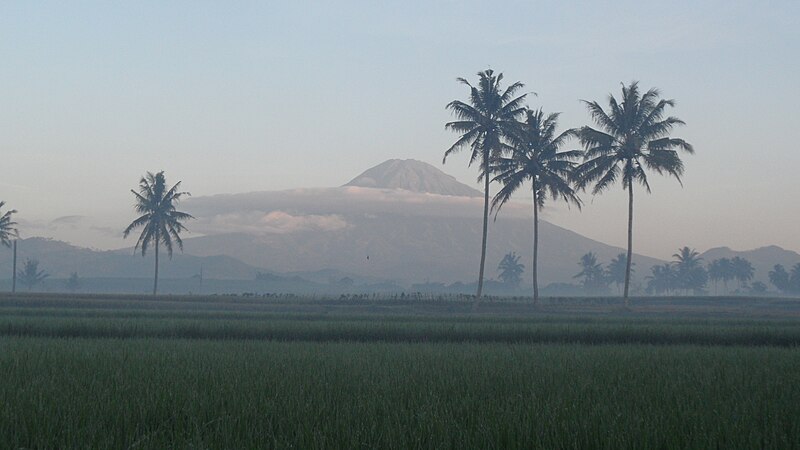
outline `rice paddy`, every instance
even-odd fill
[[[501,299],[472,313],[468,300],[432,301],[192,298],[32,297],[0,296],[0,443],[7,448],[702,448],[800,448],[800,321],[784,311],[795,306],[784,300],[765,303],[757,316],[732,313],[730,302],[700,311],[680,309],[685,299],[674,300],[674,312],[639,301],[626,311],[603,302],[553,301],[540,308]]]

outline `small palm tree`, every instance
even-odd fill
[[[18,212],[15,210],[9,210],[0,215],[0,244],[10,248],[12,245],[12,238],[18,238],[18,231],[16,227],[17,223],[13,221],[12,216]],[[12,292],[15,292],[16,282],[16,242],[14,246],[12,270]],[[0,200],[0,210],[5,206],[5,202]]]
[[[717,295],[718,291],[718,282],[724,278],[724,271],[720,259],[715,259],[708,264],[707,271],[709,279],[711,279],[714,284],[714,294]]]
[[[478,73],[479,80],[477,86],[472,86],[464,77],[457,80],[470,88],[469,103],[456,100],[450,102],[446,107],[456,116],[457,120],[446,124],[446,129],[459,133],[461,137],[444,153],[443,164],[449,155],[466,147],[471,148],[470,165],[478,160],[481,166],[480,177],[484,182],[484,207],[481,257],[475,306],[479,301],[482,293],[486,253],[489,207],[490,159],[509,147],[504,140],[514,131],[518,118],[524,113],[523,102],[527,94],[516,96],[517,92],[525,86],[519,82],[513,83],[505,89],[501,89],[502,73],[496,74],[490,69]]]
[[[740,290],[743,290],[748,282],[753,278],[755,270],[751,263],[746,259],[738,256],[730,259],[731,268],[733,277],[738,281]]]
[[[647,276],[647,291],[652,294],[658,295],[671,293],[677,286],[678,273],[673,264],[665,263],[664,264],[651,267],[651,275]]]
[[[19,279],[22,284],[28,287],[28,291],[37,285],[44,281],[44,280],[50,276],[43,270],[39,270],[39,261],[28,259],[26,262],[22,270],[19,271],[18,276]]]
[[[587,293],[595,292],[604,287],[606,282],[605,275],[602,265],[597,260],[596,256],[593,252],[589,252],[581,257],[578,264],[581,268],[581,271],[577,274],[573,276],[573,278],[582,279],[582,285]]]
[[[789,281],[791,290],[796,293],[800,293],[800,263],[796,263],[792,268]]]
[[[516,288],[519,285],[523,271],[525,266],[519,262],[520,258],[515,252],[508,252],[498,265],[499,277],[505,284]]]
[[[11,239],[18,237],[18,231],[16,228],[17,223],[13,221],[12,215],[18,212],[15,210],[8,210],[0,216],[0,243],[5,246],[10,248],[12,243]],[[5,206],[5,202],[0,200],[0,211]]]
[[[675,260],[674,264],[677,276],[677,287],[683,288],[687,294],[689,290],[699,291],[707,284],[708,274],[702,264],[702,259],[697,251],[688,247],[683,247],[673,256]]]
[[[493,199],[492,208],[497,213],[516,191],[530,180],[531,184],[533,211],[533,256],[532,263],[534,304],[538,304],[538,281],[537,276],[539,211],[543,208],[548,195],[554,200],[561,199],[580,208],[581,203],[572,186],[573,172],[577,165],[575,161],[583,155],[580,151],[560,151],[568,139],[575,134],[574,130],[568,130],[556,135],[558,113],[545,115],[542,110],[533,111],[525,109],[525,123],[519,124],[517,130],[508,137],[512,147],[510,157],[498,156],[492,160],[492,170],[496,175],[494,180],[502,182],[503,186]]]
[[[142,231],[135,247],[135,251],[141,249],[142,256],[145,256],[147,250],[151,244],[155,246],[155,272],[153,290],[153,295],[157,294],[159,263],[159,245],[163,244],[167,249],[169,257],[172,257],[174,243],[183,251],[183,243],[179,233],[187,230],[181,222],[195,217],[176,210],[176,206],[183,195],[190,196],[188,192],[178,192],[181,182],[176,183],[172,188],[167,189],[164,171],[154,174],[150,172],[140,179],[139,191],[131,190],[136,199],[134,208],[141,216],[134,220],[124,231],[125,239],[134,230],[141,227]]]
[[[627,265],[627,257],[625,253],[621,253],[611,260],[606,269],[606,274],[608,281],[616,285],[620,294],[621,292],[621,286],[624,284],[625,280]],[[636,272],[632,267],[631,272]],[[635,263],[631,265],[635,267]]]
[[[630,282],[630,271],[632,256],[633,202],[633,182],[639,182],[650,193],[647,170],[674,176],[679,182],[685,168],[676,150],[694,153],[693,147],[682,139],[669,137],[670,130],[679,125],[684,125],[683,121],[675,117],[665,117],[666,108],[674,106],[674,100],[660,99],[659,91],[653,88],[641,95],[637,81],[627,86],[623,85],[621,103],[609,94],[609,112],[605,111],[597,102],[584,101],[599,129],[586,126],[580,129],[579,136],[585,150],[585,162],[576,170],[579,180],[579,187],[584,188],[594,182],[593,194],[599,194],[621,179],[623,189],[628,190],[628,231],[626,276],[623,296],[627,306]]]
[[[768,273],[769,280],[779,291],[783,293],[787,293],[791,291],[790,274],[785,269],[782,265],[779,264],[774,266],[773,270]]]
[[[729,258],[721,258],[717,260],[719,265],[719,270],[721,275],[721,279],[723,283],[723,288],[726,295],[729,293],[728,285],[728,281],[735,279],[735,274],[733,269],[732,260]]]

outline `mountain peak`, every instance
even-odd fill
[[[389,189],[402,189],[410,191],[443,195],[477,197],[482,195],[480,191],[457,181],[454,177],[427,163],[411,159],[390,159],[363,172],[344,186],[350,186]]]

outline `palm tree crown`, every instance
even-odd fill
[[[517,95],[517,93],[524,85],[519,82],[513,83],[505,89],[501,89],[502,74],[495,75],[491,69],[478,73],[479,81],[475,87],[462,77],[457,80],[470,88],[469,104],[455,99],[446,106],[456,116],[457,120],[445,124],[446,129],[459,133],[461,137],[444,153],[443,164],[449,155],[466,147],[471,148],[470,165],[478,160],[482,166],[479,178],[484,180],[484,207],[481,257],[475,306],[481,297],[485,264],[489,207],[490,159],[509,147],[505,140],[513,131],[517,123],[517,119],[523,112],[523,102],[527,94]]]
[[[702,259],[697,251],[686,246],[681,248],[678,253],[672,255],[675,260],[675,262],[679,270],[688,271],[702,266]]]
[[[124,238],[128,236],[134,229],[143,228],[134,250],[141,250],[143,257],[151,244],[155,245],[155,273],[153,293],[157,293],[158,273],[159,244],[163,244],[166,248],[170,257],[173,253],[173,245],[177,244],[182,251],[184,245],[179,233],[187,230],[181,221],[195,218],[189,214],[176,210],[176,205],[184,195],[189,196],[189,192],[179,192],[180,182],[176,183],[172,188],[168,189],[163,171],[154,174],[150,172],[140,179],[139,191],[131,190],[136,199],[135,210],[141,215],[130,224],[124,231]]]
[[[12,215],[18,212],[15,210],[10,210],[0,215],[0,243],[7,247],[11,247],[11,239],[18,236],[18,232],[16,228],[17,223],[12,220]],[[5,206],[5,201],[0,201],[0,210]]]
[[[492,201],[492,208],[496,213],[524,183],[531,182],[535,205],[541,210],[548,195],[554,200],[561,199],[580,208],[581,202],[572,186],[573,172],[577,165],[576,161],[583,155],[579,150],[560,151],[569,138],[576,134],[573,128],[556,135],[559,113],[554,113],[546,116],[542,110],[534,110],[525,109],[525,123],[518,125],[517,130],[508,137],[512,147],[510,156],[499,155],[492,160],[491,171],[496,174],[493,180],[502,182],[503,186]]]
[[[630,281],[630,269],[632,250],[633,184],[638,181],[650,193],[647,170],[674,176],[679,182],[685,168],[678,154],[678,150],[694,153],[693,147],[682,139],[670,137],[669,133],[684,122],[676,117],[665,117],[667,107],[674,107],[674,100],[661,99],[658,89],[651,89],[641,95],[637,81],[627,86],[623,85],[621,103],[610,94],[608,99],[609,109],[607,113],[597,102],[584,101],[598,129],[587,126],[580,129],[579,136],[585,149],[584,162],[576,171],[581,189],[593,184],[592,194],[601,193],[621,179],[623,188],[629,191],[628,255],[624,296],[627,303]]]
[[[154,174],[150,172],[140,179],[139,192],[131,190],[136,199],[135,209],[141,216],[134,220],[124,231],[125,238],[134,230],[141,227],[143,228],[135,247],[144,256],[150,244],[163,244],[167,249],[169,255],[173,255],[173,240],[182,251],[183,243],[179,233],[187,230],[181,221],[195,218],[191,215],[176,210],[176,205],[184,195],[189,196],[189,192],[178,192],[181,182],[177,183],[167,191],[164,171]]]
[[[477,160],[485,167],[491,155],[506,148],[504,139],[512,133],[517,124],[517,119],[525,112],[523,103],[527,93],[514,97],[525,85],[517,81],[504,90],[500,89],[503,73],[495,75],[492,69],[477,73],[480,81],[476,87],[463,78],[456,79],[470,88],[469,104],[455,99],[446,106],[458,120],[445,124],[446,129],[462,134],[457,141],[444,153],[443,163],[449,155],[467,147],[471,149],[470,165]]]
[[[620,178],[624,189],[629,189],[635,180],[650,192],[646,169],[674,176],[679,182],[685,168],[676,150],[694,153],[693,147],[682,139],[669,137],[669,133],[677,126],[686,124],[681,120],[671,116],[665,118],[666,108],[675,106],[674,100],[660,99],[660,92],[654,88],[641,95],[636,81],[622,88],[622,102],[618,103],[612,94],[608,97],[609,113],[596,102],[583,101],[600,130],[587,126],[580,129],[579,137],[586,150],[585,156],[586,160],[579,168],[581,188],[595,182],[592,192],[597,195],[612,185]]]

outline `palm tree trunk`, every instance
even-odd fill
[[[484,164],[484,201],[483,224],[482,248],[478,284],[476,299],[474,304],[474,308],[477,308],[479,302],[482,294],[487,244],[488,219],[489,207],[489,186],[490,182],[489,163],[489,155],[486,151],[483,156]]]
[[[153,295],[157,294],[158,281],[159,263],[159,233],[160,232],[156,231],[155,248],[155,270],[153,290]]]
[[[629,180],[628,185],[629,196],[628,215],[628,231],[627,252],[626,271],[624,291],[624,303],[626,307],[629,305],[629,291],[632,260],[632,238],[633,216],[633,180]]]
[[[538,257],[538,205],[536,193],[536,184],[534,179],[532,183],[533,199],[533,254],[532,265],[533,287],[533,303],[535,307],[538,303],[539,294],[538,289],[537,269]]]
[[[12,293],[16,292],[17,266],[17,240],[15,239],[13,243],[13,252],[12,275]]]

